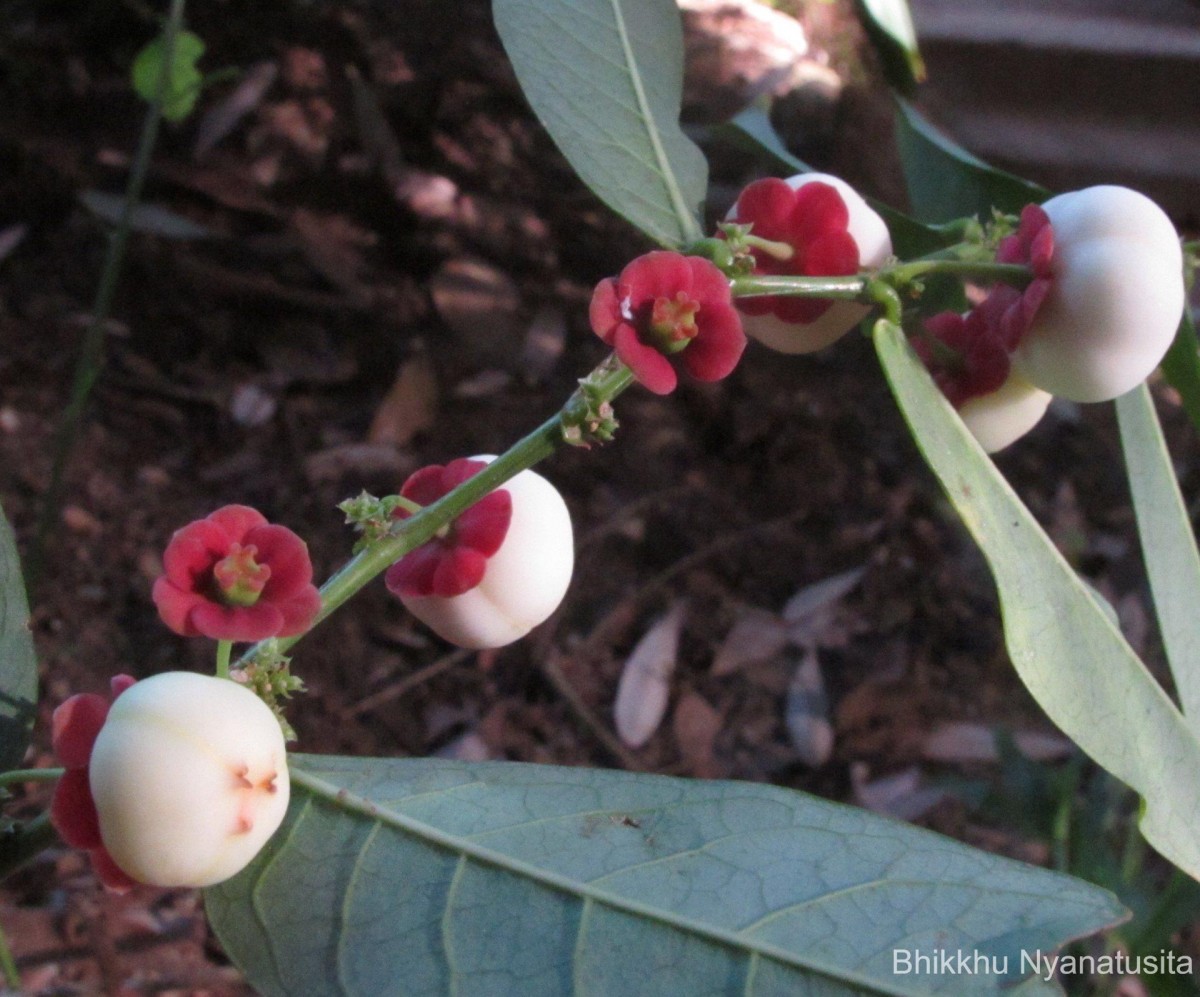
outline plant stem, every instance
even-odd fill
[[[940,259],[926,258],[883,268],[875,276],[895,286],[900,287],[920,278],[937,275],[949,275],[984,283],[1000,282],[1019,288],[1027,286],[1033,279],[1033,272],[1025,265],[954,259]]]
[[[558,412],[457,488],[398,523],[394,531],[369,544],[324,583],[321,588],[322,606],[313,623],[314,628],[368,583],[410,551],[431,539],[439,530],[481,499],[513,477],[551,455],[564,441],[564,427],[579,424],[589,413],[615,398],[635,381],[629,368],[610,357],[581,382],[581,386]],[[283,653],[302,638],[303,634],[274,640],[274,649]],[[247,650],[238,661],[238,667],[246,667],[255,657],[263,644],[256,644]]]
[[[215,675],[219,678],[224,678],[228,679],[230,676],[230,662],[232,645],[232,641],[226,640],[219,640],[217,645]]]
[[[46,545],[62,499],[63,478],[86,407],[104,364],[104,340],[131,230],[132,217],[141,195],[156,141],[170,78],[177,37],[182,27],[185,0],[172,0],[163,29],[163,59],[153,101],[146,112],[126,189],[120,218],[110,240],[91,315],[75,370],[71,394],[55,439],[55,453],[50,482],[43,501],[27,572],[30,590],[37,584],[43,565]]]
[[[50,821],[48,811],[43,813],[29,821],[20,823],[14,829],[0,837],[0,882],[20,867],[54,844],[58,836]]]
[[[21,978],[5,933],[0,926],[0,966],[6,986],[14,992],[19,992],[21,988]]]
[[[734,278],[731,283],[734,297],[785,296],[819,298],[857,301],[870,300],[867,296],[868,281],[865,277],[854,275],[839,277],[808,277],[748,275]]]
[[[11,770],[0,774],[0,787],[6,787],[11,785],[32,782],[43,782],[54,781],[60,778],[66,771],[62,768],[38,768],[30,769]]]

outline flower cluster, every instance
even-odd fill
[[[459,515],[443,532],[396,562],[384,576],[388,588],[410,611],[443,638],[460,646],[478,649],[499,647],[519,639],[550,616],[563,599],[572,575],[574,561],[572,528],[568,510],[557,490],[542,477],[526,469]],[[415,472],[402,486],[401,495],[423,506],[432,503],[483,469],[495,457],[488,455],[427,467]]]
[[[321,606],[320,594],[312,583],[312,568],[306,545],[295,533],[282,526],[270,524],[260,512],[246,506],[229,505],[175,532],[163,556],[164,574],[155,584],[151,595],[165,624],[181,636],[201,635],[220,640],[257,641],[272,637],[294,636],[308,629]]]
[[[774,243],[774,247],[750,244],[755,275],[842,276],[879,268],[893,252],[886,223],[847,182],[825,173],[805,173],[783,180],[772,178],[755,181],[746,187],[730,210],[726,220],[750,227],[753,238]],[[785,353],[810,353],[828,346],[860,322],[870,311],[864,304],[797,297],[738,298],[737,307],[745,316],[746,333],[764,344]]]
[[[1033,278],[1022,291],[1001,284],[967,314],[943,313],[927,319],[913,346],[986,451],[995,452],[1029,431],[1041,418],[1054,394],[1080,403],[1110,400],[1138,385],[1160,363],[1175,334],[1183,307],[1182,253],[1174,228],[1160,208],[1142,194],[1120,187],[1095,187],[1054,197],[1041,207],[1030,205],[1023,210],[1017,232],[998,243],[996,262],[1026,266]]]
[[[282,822],[290,795],[283,733],[269,707],[247,689],[229,680],[183,672],[166,672],[136,683],[126,675],[113,679],[113,704],[94,694],[71,696],[54,712],[53,746],[66,771],[56,787],[50,819],[67,845],[88,850],[101,883],[120,893],[137,884],[200,887],[224,881],[247,865]]]

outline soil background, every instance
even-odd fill
[[[416,467],[501,450],[555,411],[605,351],[585,322],[590,289],[647,245],[581,186],[526,107],[481,1],[442,2],[234,4],[194,4],[188,25],[206,41],[205,71],[234,67],[265,84],[242,117],[206,151],[196,152],[203,114],[226,102],[237,81],[213,84],[192,119],[164,129],[144,197],[173,216],[133,236],[105,341],[106,364],[76,446],[32,605],[43,692],[30,765],[48,765],[49,714],[71,692],[104,690],[112,673],[211,668],[211,643],[173,637],[148,598],[171,532],[229,502],[246,503],[306,537],[322,579],[347,558],[353,538],[335,505],[362,491],[390,494]],[[528,639],[493,653],[456,653],[411,619],[377,582],[297,647],[293,666],[309,688],[288,710],[304,752],[508,759],[772,782],[898,814],[993,850],[1045,862],[1047,847],[1018,819],[987,820],[936,780],[947,773],[987,779],[995,770],[986,730],[1035,732],[1048,758],[1068,753],[1015,678],[1002,647],[994,592],[984,565],[912,446],[865,339],[853,334],[817,356],[784,357],[752,344],[737,372],[716,386],[685,383],[667,399],[633,388],[618,401],[618,440],[600,449],[564,449],[539,469],[564,492],[576,525],[578,571],[563,607]],[[156,29],[142,3],[5,1],[0,23],[0,500],[28,559],[108,238],[103,201],[122,192],[144,111],[128,85],[128,64]],[[81,855],[54,849],[0,890],[0,914],[29,993],[248,993],[207,930],[195,892],[141,890],[120,899],[102,894]],[[1035,431],[996,460],[1065,553],[1117,608],[1130,639],[1160,668],[1110,407],[1058,404]],[[816,118],[785,121],[814,162],[895,201],[901,192],[884,99],[851,14],[839,3],[803,15],[816,47],[848,85]],[[615,736],[611,710],[622,667],[639,639],[677,608],[683,623],[668,712],[646,746],[631,750]],[[1159,397],[1188,495],[1196,493],[1197,446],[1168,390]],[[719,146],[709,147],[718,197],[762,173],[754,160]],[[781,615],[794,596],[839,575],[841,595],[789,627]],[[31,786],[15,802],[17,815],[44,807],[47,791]],[[207,238],[177,239],[178,217],[206,229]]]

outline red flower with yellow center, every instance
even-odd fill
[[[594,290],[588,317],[595,332],[631,370],[639,382],[658,395],[673,392],[679,379],[669,357],[677,354],[685,372],[700,381],[716,381],[730,374],[740,358],[747,342],[732,297],[728,278],[710,260],[657,250],[632,260],[617,277],[604,280]]]

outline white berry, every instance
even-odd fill
[[[772,314],[760,315],[742,315],[743,327],[747,334],[767,346],[785,353],[796,354],[814,352],[831,344],[862,321],[870,313],[870,306],[847,301],[835,301],[827,311],[811,323],[789,323]],[[849,214],[847,230],[858,246],[861,270],[872,270],[880,268],[892,253],[890,234],[883,220],[853,187],[839,178],[828,174],[811,172],[791,176],[784,181],[794,190],[813,182],[822,182],[834,188],[841,195]],[[727,215],[730,220],[736,217],[738,206],[736,202]]]
[[[1172,342],[1180,321],[1185,298],[1181,248],[1176,230],[1164,212],[1146,196],[1119,186],[1097,186],[1055,197],[1043,205],[1055,232],[1051,289],[1012,358],[1015,368],[1030,382],[1051,393],[1080,403],[1113,399],[1138,385],[1158,366]]]
[[[466,648],[479,649],[504,646],[519,639],[548,618],[561,603],[571,580],[574,565],[573,532],[568,509],[556,488],[532,470],[524,470],[501,486],[511,494],[512,518],[500,548],[488,559],[483,578],[477,586],[457,596],[401,596],[404,606],[447,641]],[[486,454],[471,459],[488,463],[496,458]]]
[[[994,392],[971,398],[959,407],[958,414],[984,450],[989,453],[997,452],[1029,432],[1043,417],[1053,396],[1030,384],[1016,372],[1011,372],[1002,386]]]
[[[230,680],[186,672],[168,672],[138,681],[116,699],[96,740],[88,768],[103,843],[118,865],[134,879],[151,885],[201,887],[218,883],[236,874],[251,861],[282,822],[290,792],[284,737],[274,713],[250,690]]]

